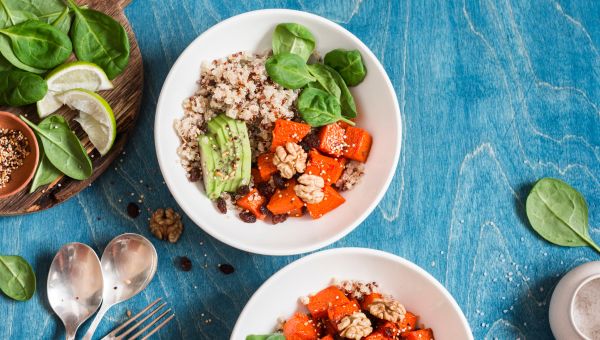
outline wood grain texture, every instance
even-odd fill
[[[66,117],[92,159],[94,170],[91,177],[83,181],[79,181],[63,176],[47,186],[40,187],[33,193],[29,194],[29,186],[17,194],[5,199],[0,199],[0,216],[24,214],[38,211],[50,208],[72,197],[87,187],[106,170],[122,151],[127,140],[136,122],[142,98],[143,82],[143,72],[142,57],[134,34],[124,14],[122,5],[128,1],[114,0],[89,0],[77,2],[106,13],[116,19],[124,25],[130,41],[130,63],[123,73],[113,80],[114,90],[98,92],[108,101],[114,111],[117,124],[117,135],[112,148],[105,156],[101,157],[79,125],[71,119],[79,114],[65,106],[56,112]],[[0,110],[8,111],[17,114],[23,114],[36,123],[40,121],[34,104],[23,108],[0,107]]]
[[[52,256],[64,242],[81,241],[101,252],[110,239],[123,232],[138,232],[151,238],[159,253],[159,271],[148,289],[134,299],[111,310],[96,334],[102,335],[126,318],[126,310],[136,311],[161,295],[173,306],[177,319],[160,332],[156,339],[228,339],[237,316],[253,292],[276,271],[299,257],[263,257],[242,252],[216,241],[184,217],[186,231],[175,246],[152,239],[147,228],[149,211],[160,207],[177,207],[163,182],[155,156],[152,132],[156,102],[164,79],[179,54],[200,33],[228,17],[254,9],[280,7],[310,11],[340,23],[363,40],[383,63],[398,94],[404,125],[402,153],[394,181],[381,204],[361,226],[331,247],[358,246],[384,250],[404,257],[426,269],[451,291],[466,315],[477,339],[552,339],[548,321],[548,304],[554,287],[562,275],[578,264],[599,259],[597,254],[587,248],[563,248],[550,245],[533,233],[524,218],[524,200],[534,181],[545,176],[559,177],[576,187],[588,200],[591,237],[600,243],[600,39],[600,1],[532,1],[522,0],[481,1],[277,0],[247,1],[135,0],[125,9],[143,52],[146,76],[141,114],[125,153],[94,184],[66,203],[38,214],[0,219],[0,253],[21,254],[31,261],[38,275],[38,292],[30,302],[16,303],[0,296],[0,339],[40,338],[57,340],[65,334],[59,320],[49,310],[44,288]],[[141,199],[142,215],[134,220],[126,216],[127,203]],[[178,256],[188,256],[194,264],[191,272],[181,272],[175,265]],[[237,270],[227,277],[218,270],[218,263],[231,263]]]

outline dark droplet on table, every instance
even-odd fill
[[[235,270],[235,269],[232,265],[228,264],[219,264],[219,270],[226,275],[232,274]]]
[[[130,202],[127,206],[127,211],[128,215],[132,218],[135,218],[139,216],[140,214],[140,210],[139,206],[135,203],[134,202]]]
[[[181,269],[182,270],[186,272],[190,271],[192,268],[192,262],[189,258],[184,256],[179,258],[179,265]]]

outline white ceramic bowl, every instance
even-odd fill
[[[464,340],[473,339],[469,325],[459,306],[445,288],[434,278],[424,270],[405,259],[382,251],[360,248],[340,248],[315,253],[298,260],[283,268],[264,283],[249,300],[239,317],[231,335],[231,340],[244,340],[248,334],[265,334],[273,331],[280,317],[287,318],[297,311],[307,311],[299,302],[299,298],[318,291],[328,286],[333,279],[342,280],[359,280],[367,282],[378,282],[381,292],[394,296],[410,311],[420,316],[420,322],[433,329],[436,340]]]
[[[155,121],[155,146],[161,170],[169,189],[181,207],[191,219],[209,234],[228,245],[251,252],[272,255],[288,255],[308,252],[328,245],[347,235],[370,214],[382,198],[394,174],[399,156],[401,140],[401,120],[397,98],[387,74],[372,52],[355,36],[340,26],[324,18],[303,12],[288,10],[262,10],[247,13],[230,18],[214,26],[195,39],[176,61],[165,81],[157,105]],[[283,22],[295,22],[307,26],[317,39],[317,50],[323,54],[335,48],[357,49],[361,52],[368,73],[363,83],[351,89],[360,111],[357,125],[373,135],[373,144],[362,182],[344,195],[346,203],[320,219],[314,221],[309,218],[290,218],[285,223],[274,226],[260,221],[254,224],[243,223],[235,214],[221,215],[205,194],[201,183],[190,183],[178,162],[176,150],[180,143],[173,126],[174,120],[183,116],[182,102],[196,91],[202,61],[217,59],[239,51],[262,52],[270,49],[272,32],[276,25]]]

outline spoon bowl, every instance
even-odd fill
[[[158,257],[155,249],[151,242],[144,237],[137,234],[128,233],[116,237],[107,245],[102,256],[101,262],[101,266],[104,279],[103,300],[102,306],[83,339],[91,339],[104,314],[113,306],[131,298],[146,288],[156,273],[158,261]]]
[[[50,269],[47,282],[47,289],[49,302],[52,308],[62,321],[66,329],[66,339],[74,339],[78,328],[84,322],[98,309],[102,301],[103,285],[103,277],[100,262],[95,252],[87,245],[80,243],[71,243],[63,246],[53,259]]]

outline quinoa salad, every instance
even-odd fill
[[[392,296],[380,292],[377,283],[350,280],[339,282],[335,281],[329,286],[320,291],[309,296],[299,298],[303,311],[298,312],[287,318],[279,321],[274,333],[266,335],[248,335],[245,340],[274,339],[333,340],[337,339],[368,340],[434,340],[433,329],[425,327],[421,324],[418,315],[406,310],[403,304]]]
[[[175,120],[174,126],[181,143],[177,150],[180,162],[191,182],[202,182],[206,193],[221,213],[234,209],[244,222],[253,223],[258,219],[270,221],[274,224],[307,214],[316,219],[340,206],[346,201],[340,193],[351,189],[361,181],[373,139],[367,131],[356,126],[357,108],[349,88],[362,82],[367,73],[358,50],[332,50],[322,58],[316,57],[314,38],[308,29],[298,24],[285,23],[277,25],[273,34],[273,49],[260,54],[238,52],[223,58],[202,62],[197,92],[183,102],[184,116]]]

